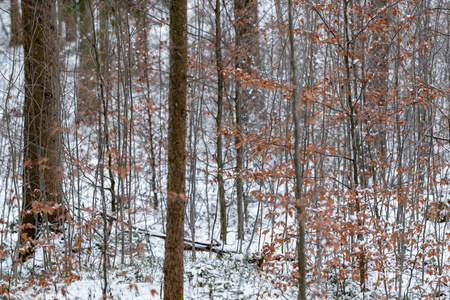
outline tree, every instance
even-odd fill
[[[10,7],[11,27],[11,31],[10,46],[16,46],[22,44],[22,25],[20,13],[19,8],[18,0],[11,0],[10,3]]]
[[[216,157],[218,169],[217,182],[218,180],[218,193],[220,208],[220,237],[226,244],[227,236],[227,225],[226,204],[224,183],[223,174],[223,155],[222,128],[223,106],[223,91],[224,81],[221,42],[222,35],[221,30],[221,9],[220,0],[216,0],[215,7],[215,50],[217,74],[217,114],[216,118],[217,134],[217,155]],[[238,226],[238,235],[239,239],[242,239],[241,234],[241,226]],[[238,216],[241,215],[238,205]],[[242,179],[238,179],[238,181],[242,181]],[[242,216],[238,218],[241,220]]]
[[[172,0],[170,4],[170,51],[169,114],[168,137],[168,167],[167,208],[167,229],[165,245],[164,278],[164,300],[177,300],[183,298],[183,268],[184,230],[185,208],[185,187],[186,155],[185,151],[186,135],[186,106],[187,84],[187,0]]]
[[[238,74],[236,84],[235,107],[235,120],[236,130],[235,137],[236,159],[236,170],[237,174],[236,181],[237,205],[238,223],[238,239],[242,241],[244,237],[244,215],[247,216],[247,204],[244,198],[244,182],[242,176],[242,171],[244,167],[244,147],[243,143],[244,127],[244,123],[249,123],[251,112],[256,116],[261,110],[262,102],[257,100],[255,96],[256,92],[252,93],[249,89],[242,86],[241,77],[245,77],[245,75],[254,75],[253,69],[258,58],[258,44],[255,36],[258,16],[257,2],[250,0],[234,0],[235,12],[235,28],[236,34],[235,38],[236,50],[236,60],[235,67]],[[243,72],[238,72],[242,69]]]
[[[57,211],[61,211],[62,193],[62,177],[60,129],[60,101],[59,54],[56,21],[56,0],[22,0],[23,24],[25,93],[24,106],[24,138],[23,199],[21,237],[23,241],[33,241],[36,237],[36,230],[38,225],[48,221],[54,223],[58,221]]]
[[[292,90],[292,111],[294,123],[294,159],[295,181],[295,196],[299,227],[297,246],[298,259],[299,279],[299,289],[298,300],[306,300],[306,264],[305,241],[305,230],[304,226],[305,220],[305,207],[304,200],[302,196],[303,186],[304,168],[300,161],[300,142],[301,138],[300,127],[300,121],[298,115],[299,108],[298,107],[298,88],[295,52],[292,0],[288,0],[288,18],[290,53],[290,65],[292,76],[293,89]]]

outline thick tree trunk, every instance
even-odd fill
[[[168,150],[168,185],[167,216],[167,236],[165,244],[164,281],[164,300],[174,300],[183,299],[183,257],[184,241],[185,195],[185,174],[186,166],[185,161],[186,153],[185,149],[186,129],[186,105],[187,83],[187,0],[172,0],[170,3],[170,64],[169,107]]]
[[[56,21],[56,2],[51,0],[22,0],[23,23],[25,92],[24,109],[24,163],[23,178],[24,182],[23,193],[24,204],[22,212],[23,222],[21,237],[23,241],[36,238],[36,224],[45,221],[56,222],[62,195],[62,177],[59,111],[60,112],[59,54]]]
[[[22,25],[20,13],[18,0],[11,0],[10,3],[10,7],[11,27],[11,31],[10,46],[13,47],[22,44]]]

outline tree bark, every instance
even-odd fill
[[[169,105],[168,151],[167,226],[167,236],[165,244],[164,281],[164,300],[174,300],[183,299],[183,263],[185,203],[185,177],[186,165],[185,160],[186,154],[185,150],[186,130],[186,105],[187,83],[187,0],[172,0],[170,3],[170,10],[169,14],[170,22],[170,62]]]
[[[10,3],[10,7],[11,27],[11,31],[10,46],[13,47],[19,45],[21,45],[23,41],[22,38],[22,26],[21,17],[19,9],[19,5],[18,0],[11,0]]]
[[[352,158],[351,162],[352,178],[351,192],[356,200],[351,212],[357,216],[361,211],[361,197],[359,194],[358,189],[361,183],[359,177],[360,169],[364,169],[364,162],[362,159],[362,152],[360,139],[358,131],[358,112],[355,104],[353,100],[351,85],[351,71],[352,67],[350,63],[351,44],[350,39],[351,41],[349,30],[349,17],[347,14],[347,3],[345,2],[344,26],[345,30],[345,40],[346,40],[344,57],[345,79],[346,96],[348,111],[349,128],[350,140],[349,139]],[[364,251],[362,249],[358,255],[359,263],[358,261],[360,287],[362,292],[366,291],[365,283],[366,269],[366,261]],[[365,239],[361,233],[357,233],[358,240],[362,242]],[[362,220],[358,218],[358,225],[362,227]]]
[[[222,37],[221,30],[220,0],[216,0],[215,13],[215,22],[216,30],[215,43],[216,65],[218,75],[217,84],[217,114],[216,118],[217,134],[217,157],[216,157],[218,169],[218,173],[217,177],[218,181],[218,192],[220,208],[220,236],[222,241],[226,244],[227,236],[227,225],[226,204],[224,184],[223,173],[223,155],[222,150],[223,146],[222,137],[222,127],[223,105],[223,93],[224,79],[222,61],[221,38]],[[238,233],[240,227],[238,225]],[[238,216],[239,212],[239,206],[238,209]]]
[[[305,211],[305,206],[303,202],[302,192],[303,188],[303,166],[300,161],[300,121],[298,117],[298,109],[297,104],[299,96],[298,95],[298,82],[296,73],[295,47],[293,21],[293,9],[292,0],[288,0],[289,33],[290,53],[290,65],[292,76],[293,89],[292,92],[292,110],[294,125],[294,162],[296,190],[295,195],[299,226],[299,231],[297,239],[298,265],[299,277],[298,281],[299,285],[299,289],[298,300],[306,300],[306,263],[305,240]]]
[[[36,225],[44,221],[57,222],[57,212],[61,210],[62,188],[61,144],[60,137],[60,95],[59,54],[56,21],[56,2],[52,0],[22,0],[23,21],[25,94],[24,105],[24,160],[23,179],[24,183],[23,192],[24,205],[22,211],[23,223],[21,233],[22,241],[36,238]]]
[[[238,227],[238,239],[242,241],[243,240],[244,224],[244,216],[247,216],[244,201],[244,184],[243,179],[241,174],[243,167],[244,148],[242,144],[242,131],[243,127],[242,116],[242,108],[241,110],[242,100],[240,90],[240,82],[238,81],[236,85],[235,114],[236,122],[236,126],[237,130],[235,138],[236,156],[236,170],[237,176],[236,180],[237,198]]]

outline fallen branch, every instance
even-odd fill
[[[214,240],[214,243],[205,242],[201,242],[195,241],[195,249],[199,251],[209,251],[217,253],[234,253],[236,252],[218,249],[215,247],[219,247],[222,245],[218,241]],[[120,220],[116,217],[108,214],[105,216],[110,220],[112,220],[120,223],[124,226],[132,228],[138,232],[145,235],[159,238],[166,239],[166,235],[159,233],[154,233],[144,229],[135,226]],[[91,209],[81,208],[75,207],[76,209],[83,210],[90,213],[94,212],[99,215],[103,215],[103,213]],[[190,243],[192,245],[192,240],[184,238],[185,245]],[[185,250],[193,250],[191,245],[190,249],[186,249],[186,245]]]
[[[203,246],[198,245],[194,245],[195,251],[200,251],[217,253],[220,257],[221,256],[224,254],[238,253],[236,251],[232,251],[220,249],[218,249],[209,245]],[[184,246],[184,250],[193,250],[192,243],[190,244],[185,243]]]

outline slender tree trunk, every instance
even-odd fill
[[[137,41],[136,39],[136,48],[143,52],[143,61],[144,75],[146,87],[147,106],[148,134],[151,141],[149,145],[150,151],[150,161],[152,174],[151,177],[152,201],[155,209],[158,210],[159,203],[157,185],[157,170],[156,163],[157,159],[155,151],[154,139],[153,118],[152,116],[153,112],[153,103],[151,99],[151,80],[148,75],[148,71],[147,71],[151,64],[149,60],[149,46],[148,48],[149,39],[148,34],[146,29],[150,23],[147,15],[149,10],[147,2],[141,1],[137,3],[139,18],[138,24],[140,28]]]
[[[217,174],[219,192],[218,190],[220,209],[220,220],[221,226],[220,235],[221,239],[226,243],[227,237],[227,224],[226,205],[223,172],[223,159],[222,150],[223,146],[222,139],[222,127],[223,105],[223,93],[224,79],[222,63],[221,36],[222,38],[221,29],[220,0],[216,0],[215,15],[216,36],[215,39],[216,68],[218,73],[217,90],[217,114],[216,118],[217,134],[217,154],[218,176]],[[238,216],[239,214],[239,206],[238,208]],[[238,232],[240,228],[238,225]]]
[[[239,232],[244,232],[244,211],[243,180],[241,176],[241,172],[243,168],[243,161],[244,149],[242,143],[242,130],[243,126],[242,115],[242,106],[241,83],[238,78],[236,82],[235,107],[235,123],[237,131],[235,135],[236,161],[236,171],[237,175],[236,180],[237,202],[238,224],[238,239],[239,237]],[[236,38],[236,48],[238,48],[241,43],[240,40],[241,37],[237,33]],[[238,60],[236,63],[236,69],[240,69],[240,64]],[[239,60],[239,57],[236,59]]]
[[[236,159],[236,170],[237,176],[236,180],[237,198],[238,227],[238,239],[243,240],[244,224],[245,207],[244,202],[244,186],[241,171],[242,173],[243,165],[244,147],[242,144],[242,129],[243,127],[241,103],[242,103],[240,89],[240,82],[239,79],[236,83],[235,110],[236,125],[237,131],[235,137]]]
[[[303,167],[300,161],[300,121],[298,117],[298,109],[297,105],[299,96],[298,95],[298,84],[296,72],[295,47],[294,36],[292,0],[288,0],[289,35],[290,49],[290,63],[293,87],[292,94],[292,111],[294,123],[294,163],[296,188],[295,195],[299,226],[299,231],[297,245],[298,256],[299,286],[298,300],[306,300],[306,264],[305,241],[305,211],[305,206],[303,202],[302,192],[303,186]]]
[[[185,206],[185,177],[186,165],[185,161],[186,153],[185,149],[186,131],[186,106],[187,84],[187,0],[171,0],[170,5],[170,63],[169,106],[168,151],[167,228],[165,246],[164,277],[164,300],[171,300],[183,299],[183,268],[184,230]]]
[[[344,60],[345,74],[345,88],[348,111],[348,115],[350,132],[350,144],[352,158],[351,162],[352,178],[351,192],[355,198],[354,212],[357,216],[361,211],[361,197],[358,192],[358,188],[362,184],[359,179],[360,168],[364,170],[364,163],[362,156],[361,143],[357,129],[358,121],[358,112],[355,104],[353,100],[351,85],[351,71],[352,67],[350,63],[351,58],[350,57],[352,51],[351,46],[351,40],[349,19],[348,10],[348,2],[344,2],[344,16],[345,46]],[[365,285],[366,267],[366,260],[363,248],[358,255],[359,262],[358,262],[360,286],[362,292],[366,291]],[[361,244],[364,239],[362,233],[357,233],[357,237]],[[362,226],[363,219],[362,221],[358,216],[358,226]]]
[[[191,162],[190,167],[190,208],[189,210],[190,226],[192,245],[192,261],[195,261],[196,257],[195,243],[196,231],[196,201],[197,189],[196,185],[197,165],[197,153],[198,133],[199,133],[197,120],[196,116],[198,116],[197,112],[198,106],[195,102],[192,107],[190,126],[190,132],[189,136],[194,138],[193,143],[190,143]]]
[[[59,56],[56,20],[56,2],[51,0],[22,0],[23,19],[24,57],[25,94],[24,107],[24,163],[23,178],[24,182],[23,193],[24,204],[22,212],[23,220],[21,235],[23,241],[36,238],[36,224],[47,220],[53,223],[57,221],[57,212],[61,211],[62,179],[60,128],[60,115]],[[43,217],[38,217],[37,212],[43,212]]]

